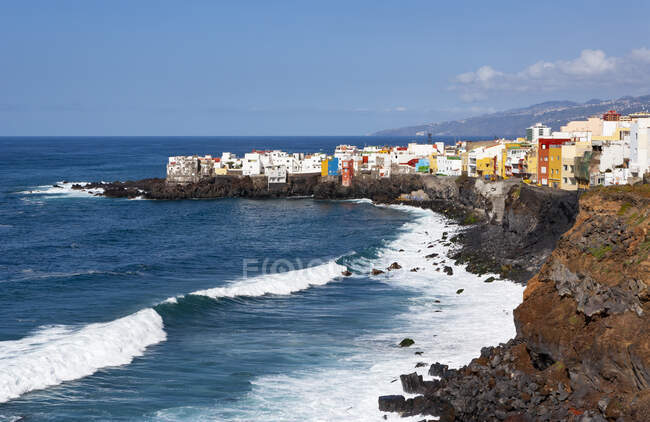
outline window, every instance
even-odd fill
[[[542,174],[546,174],[546,167],[541,167],[541,172]]]

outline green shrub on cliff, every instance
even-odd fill
[[[595,258],[599,260],[603,258],[606,254],[612,250],[612,246],[610,245],[603,245],[603,246],[595,248],[590,248],[589,251]]]

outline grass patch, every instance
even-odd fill
[[[612,247],[613,246],[607,245],[608,246],[603,245],[603,246],[596,248],[590,248],[589,251],[595,258],[599,260],[603,258],[607,253],[611,251]]]
[[[471,225],[476,223],[480,220],[479,219],[476,215],[472,213],[465,216],[462,223],[464,225]]]
[[[646,217],[646,215],[642,214],[632,220],[631,224],[635,226],[639,225],[645,221]]]
[[[626,202],[622,204],[618,212],[617,211],[617,215],[621,216],[625,214],[627,211],[632,205],[630,202]]]

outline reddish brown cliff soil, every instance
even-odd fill
[[[530,280],[524,295],[524,302],[515,310],[515,321],[519,338],[544,366],[560,365],[566,368],[573,404],[576,408],[597,409],[599,400],[607,418],[614,419],[624,415],[626,420],[650,420],[650,288],[650,236],[648,232],[650,225],[649,205],[650,201],[650,185],[643,185],[635,188],[629,187],[602,189],[583,195],[580,202],[580,211],[575,224],[560,240],[556,249],[538,275]]]
[[[405,391],[422,395],[406,400],[401,396],[384,396],[379,399],[379,409],[409,415],[437,415],[443,421],[557,421],[650,421],[650,240],[650,185],[643,185],[596,189],[582,195],[576,223],[560,239],[556,248],[537,274],[529,281],[522,304],[513,313],[518,336],[506,344],[482,349],[481,355],[464,368],[453,370],[439,364],[433,364],[429,372],[441,380],[424,381],[413,374],[401,376]]]

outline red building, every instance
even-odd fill
[[[619,121],[620,119],[620,114],[618,113],[614,110],[610,110],[603,114],[602,119],[605,121]]]
[[[571,142],[571,139],[567,138],[538,138],[538,157],[537,176],[538,184],[545,186],[548,186],[548,181],[550,173],[549,160],[549,150],[551,145],[563,145],[564,143]]]
[[[350,160],[342,160],[341,163],[342,185],[345,186],[350,186],[354,175],[354,162],[351,158]]]

